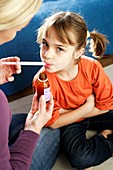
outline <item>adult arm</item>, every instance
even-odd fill
[[[40,132],[42,128],[47,122],[51,117],[52,113],[53,105],[53,99],[51,94],[51,98],[50,103],[47,109],[46,108],[46,104],[44,96],[41,97],[39,103],[37,101],[37,95],[34,95],[32,105],[31,110],[28,115],[25,125],[25,129],[20,133],[19,137],[14,144],[11,147],[9,151],[8,142],[8,138],[9,126],[10,122],[11,114],[7,100],[5,96],[1,90],[0,92],[0,169],[11,170],[11,169],[16,170],[28,170],[30,167],[31,162],[33,153],[38,139],[39,137]]]
[[[11,112],[6,98],[3,92],[0,89],[0,169],[11,170],[11,169],[16,170],[20,169],[23,170],[29,169],[29,168],[31,161],[32,156],[36,143],[38,139],[39,135],[31,131],[25,131],[25,130],[21,132],[19,137],[15,143],[11,148],[11,152],[9,149],[8,144],[8,139],[9,127],[11,119]]]
[[[37,133],[30,130],[23,130],[22,132],[21,130],[19,137],[16,141],[15,144],[11,146],[10,151],[10,157],[9,162],[7,159],[7,165],[4,165],[3,164],[3,169],[9,170],[10,169],[17,170],[21,169],[22,170],[29,170],[31,164],[32,158],[32,156],[34,152],[34,150],[36,146],[37,140],[38,142],[39,135]],[[5,168],[4,166],[5,166],[7,167]]]

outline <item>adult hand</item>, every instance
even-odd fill
[[[3,84],[7,82],[12,82],[14,79],[13,74],[17,74],[21,73],[21,66],[19,64],[13,65],[6,65],[1,63],[4,62],[18,62],[21,60],[17,57],[7,57],[9,58],[4,58],[0,60],[0,84]]]
[[[43,127],[48,121],[52,116],[52,114],[54,103],[52,93],[51,95],[49,103],[46,106],[46,101],[44,95],[41,96],[38,103],[37,96],[37,95],[35,92],[35,95],[33,97],[31,109],[29,113],[28,114],[26,121],[24,130],[30,130],[35,132],[39,134],[40,134],[40,132]]]

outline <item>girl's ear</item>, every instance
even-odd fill
[[[83,49],[82,47],[81,49],[76,52],[75,51],[74,59],[79,59],[77,58],[81,57],[81,55],[83,55],[85,51],[84,47]]]

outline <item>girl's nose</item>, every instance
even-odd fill
[[[53,57],[52,52],[51,54],[50,50],[48,50],[44,53],[44,57],[47,59],[52,59]]]

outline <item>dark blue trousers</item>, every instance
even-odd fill
[[[104,114],[89,118],[86,119],[80,122],[74,123],[70,125],[62,127],[61,130],[61,139],[62,147],[68,159],[72,166],[77,168],[78,169],[82,169],[98,165],[100,164],[111,157],[112,155],[113,148],[113,144],[107,139],[100,134],[101,131],[108,129],[113,130],[113,110],[110,111]],[[96,130],[97,132],[97,134],[92,137],[88,140],[86,137],[86,131],[88,130]]]
[[[39,140],[38,141],[32,158],[32,162],[31,165],[30,170],[51,170],[57,158],[59,152],[60,146],[60,129],[57,129],[43,128],[41,131]],[[24,129],[24,125],[26,120],[27,114],[17,114],[13,115],[11,123],[9,130],[9,146],[13,145],[18,137],[21,130]]]

